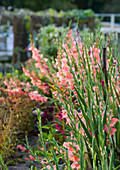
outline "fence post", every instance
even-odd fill
[[[106,66],[107,68],[106,63],[106,59],[107,61],[106,56],[107,58],[106,53],[106,47],[103,47],[103,65],[102,70],[105,77],[105,82],[108,88],[108,82],[107,73],[107,69]],[[106,103],[106,91],[104,87],[103,90],[104,100]]]
[[[111,26],[112,32],[114,29],[115,17],[115,15],[113,14],[111,14]]]
[[[26,48],[28,44],[27,45],[28,38],[27,31],[25,27],[25,22],[26,22],[23,17],[19,16],[14,16],[13,23],[14,39],[14,53],[12,59],[12,63],[15,64],[17,62],[24,62],[28,59],[27,52],[25,49]]]

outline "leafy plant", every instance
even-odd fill
[[[17,85],[14,80],[12,79],[12,77],[10,78],[10,80],[13,84],[9,84],[9,83],[7,83],[7,79],[5,80],[4,77],[1,79],[1,84],[0,84],[0,101],[1,101],[1,105],[0,105],[0,153],[3,156],[4,159],[7,159],[9,156],[14,155],[16,149],[16,146],[19,139],[22,139],[26,133],[27,134],[29,132],[33,130],[34,127],[33,114],[32,113],[33,110],[32,109],[34,107],[35,103],[31,101],[30,97],[28,95],[22,92],[20,89],[17,91],[17,90],[13,90],[13,93],[10,94],[10,93],[7,93],[7,89],[6,89],[5,84],[9,86],[9,90],[8,91],[10,90],[10,86],[12,87],[13,86],[13,84],[15,85]],[[9,72],[8,77],[11,76]],[[3,83],[5,81],[6,83],[5,84]]]
[[[75,41],[72,35],[72,31],[70,30],[67,36],[66,41],[62,46],[57,57],[53,68],[46,60],[46,64],[48,64],[50,71],[48,75],[44,74],[44,76],[49,77],[51,89],[56,101],[59,101],[60,108],[62,113],[62,118],[65,118],[65,122],[61,122],[65,126],[66,141],[61,145],[55,140],[53,135],[52,147],[53,146],[57,147],[57,152],[52,148],[48,152],[45,143],[44,136],[42,130],[40,114],[38,110],[39,127],[40,133],[40,138],[42,145],[44,149],[44,157],[42,157],[43,161],[38,161],[38,156],[31,151],[32,155],[36,161],[40,162],[45,170],[46,168],[51,169],[58,169],[62,166],[62,168],[71,169],[84,169],[88,168],[95,169],[113,169],[119,167],[119,163],[116,161],[119,160],[119,120],[119,57],[113,58],[111,51],[112,46],[109,45],[108,59],[106,61],[106,54],[101,45],[101,34],[98,33],[97,38],[97,42],[93,42],[93,36],[88,42],[85,38],[85,43],[79,42],[79,35]],[[35,59],[36,63],[43,62],[36,59],[40,56],[36,54]],[[60,166],[60,159],[62,159],[62,164]],[[71,134],[67,134],[68,130]],[[104,51],[104,55],[103,56],[102,51]],[[34,48],[33,53],[34,55]]]
[[[54,26],[56,25],[47,25],[49,26],[41,27],[40,29],[37,36],[38,40],[39,48],[41,50],[41,54],[42,53],[46,56],[53,56],[55,58],[57,56],[58,48],[62,43],[64,38],[67,31],[67,28],[59,27]]]
[[[57,121],[58,125],[63,128],[64,132],[65,133],[59,132],[61,136],[65,136],[64,140],[60,141],[55,135],[56,131],[52,126],[42,126],[41,114],[41,110],[37,109],[39,132],[39,140],[42,142],[38,150],[34,150],[30,147],[27,139],[26,138],[27,143],[26,147],[29,151],[28,159],[34,164],[34,160],[42,165],[43,169],[72,169],[83,170],[88,168],[91,169],[110,170],[119,168],[119,161],[120,154],[119,149],[120,133],[119,129],[120,125],[119,107],[120,103],[119,96],[119,85],[120,81],[119,77],[120,73],[119,53],[113,53],[113,49],[117,49],[108,41],[104,41],[104,36],[98,31],[97,35],[89,34],[89,36],[80,36],[79,32],[78,32],[75,40],[72,35],[72,30],[69,31],[60,49],[56,59],[51,62],[45,57],[31,44],[32,57],[33,67],[23,68],[25,75],[29,77],[31,81],[31,85],[27,91],[31,98],[35,100],[40,101],[42,106],[49,101],[56,106],[56,110],[61,114],[60,121]],[[13,81],[14,86],[10,89],[10,93],[14,92],[15,85]],[[106,43],[108,47],[107,52],[105,47]],[[24,90],[26,91],[26,86],[24,86]],[[43,132],[45,128],[47,132]]]

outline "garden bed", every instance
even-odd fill
[[[108,170],[117,169],[120,167],[120,147],[120,114],[119,110],[120,102],[119,96],[120,92],[120,72],[119,53],[109,34],[107,34],[105,38],[98,30],[95,35],[88,33],[90,36],[81,36],[77,29],[76,35],[74,38],[73,35],[72,30],[69,30],[64,41],[58,50],[56,58],[50,58],[45,55],[41,54],[39,50],[31,43],[32,58],[23,69],[24,74],[7,77],[4,82],[6,91],[5,99],[7,100],[7,98],[17,106],[17,102],[21,99],[21,103],[20,104],[22,112],[21,121],[24,117],[23,114],[27,113],[28,108],[24,111],[25,102],[22,96],[26,96],[27,100],[29,97],[28,107],[33,101],[33,106],[29,106],[32,108],[33,117],[38,119],[37,125],[39,130],[38,137],[39,147],[33,149],[29,144],[27,137],[26,140],[27,145],[23,146],[18,143],[18,148],[28,153],[26,160],[30,161],[32,167],[36,161],[43,170],[50,169],[86,170],[88,168],[92,170],[97,169],[104,170],[104,169]],[[1,166],[5,167],[4,162]],[[9,102],[4,102],[2,103],[6,104]],[[14,98],[18,96],[20,98]],[[36,164],[34,168],[38,166]]]

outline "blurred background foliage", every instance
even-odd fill
[[[105,12],[105,13],[107,12],[120,13],[120,7],[119,9],[120,4],[120,0],[87,0],[54,0],[21,0],[16,0],[18,1],[12,0],[0,0],[0,5],[2,5],[6,7],[11,6],[15,8],[28,8],[34,11],[43,10],[48,8],[52,8],[58,10],[63,10],[78,9],[85,9],[90,8],[94,10],[96,12],[102,13]]]
[[[65,38],[65,36],[68,30],[68,28],[61,27],[57,27],[54,25],[47,25],[49,26],[41,27],[39,30],[37,35],[38,41],[38,46],[42,54],[44,54],[45,57],[47,57],[51,58],[52,55],[54,58],[57,56],[58,49],[58,46],[61,46],[64,38]]]

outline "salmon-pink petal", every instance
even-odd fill
[[[105,123],[104,130],[109,133],[109,129],[107,125]]]
[[[112,128],[110,133],[110,137],[111,135],[115,135],[113,134],[118,130],[116,128]]]
[[[29,155],[30,160],[34,160],[35,158],[31,155]]]
[[[118,119],[116,118],[112,118],[111,120],[110,127],[112,127],[117,123]]]

